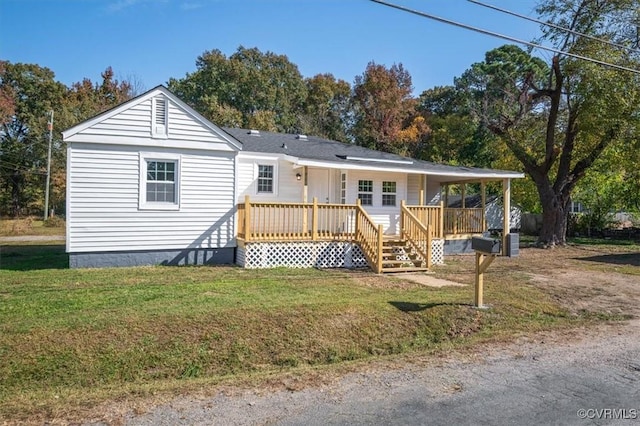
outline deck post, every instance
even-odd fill
[[[312,216],[312,240],[315,241],[318,239],[318,204],[317,197],[313,197]]]
[[[510,214],[511,210],[510,203],[510,179],[508,178],[503,180],[503,206],[504,210],[503,212],[504,216],[503,221],[503,228],[502,251],[503,255],[506,247],[507,236],[510,232]]]
[[[400,235],[401,239],[404,239],[404,229],[405,231],[404,224],[404,215],[405,203],[405,199],[401,200],[400,219],[399,228],[400,226]]]
[[[441,200],[440,205],[440,217],[439,236],[440,238],[444,238],[444,204]]]
[[[419,196],[419,205],[424,205],[425,199],[425,190],[426,190],[425,186],[426,175],[420,175],[420,179]]]
[[[249,195],[245,195],[245,218],[244,216],[245,224],[245,241],[247,242],[251,241],[251,231],[250,227],[251,223],[251,212],[250,197]]]
[[[430,223],[427,227],[427,248],[426,246],[427,252],[426,266],[429,270],[430,269],[432,265],[432,226]]]
[[[358,199],[356,199],[355,220],[354,238],[357,242],[359,238],[359,223],[360,215],[361,201],[358,197]]]
[[[375,271],[379,274],[382,273],[383,247],[383,225],[379,223],[378,228],[378,232],[377,259],[377,271]]]

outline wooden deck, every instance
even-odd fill
[[[364,254],[370,267],[378,273],[406,270],[425,270],[431,266],[431,248],[433,239],[443,239],[448,235],[481,233],[484,229],[484,209],[465,209],[445,208],[441,205],[431,206],[407,206],[402,200],[399,212],[400,224],[400,232],[396,239],[384,235],[383,226],[375,223],[360,203],[354,204],[319,204],[316,199],[311,203],[292,203],[254,202],[247,196],[244,203],[238,204],[237,208],[238,216],[238,240],[243,243],[254,242],[348,241],[357,243]]]

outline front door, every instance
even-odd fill
[[[329,192],[329,170],[325,169],[310,169],[308,171],[308,202],[312,202],[314,197],[316,197],[319,203],[330,203]]]

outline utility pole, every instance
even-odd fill
[[[44,218],[45,222],[48,219],[49,207],[50,178],[51,164],[52,139],[54,111],[52,109],[50,112],[50,121],[48,122],[49,138],[48,144],[47,167],[46,182],[45,195]]]

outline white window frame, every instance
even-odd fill
[[[397,181],[383,180],[381,183],[381,206],[384,207],[396,207],[397,205],[397,193],[398,183]],[[395,191],[393,192],[385,192],[385,183],[393,183],[395,187]],[[394,203],[395,204],[385,204],[384,200],[385,196],[386,195],[393,195]]]
[[[170,103],[169,99],[165,97],[152,97],[151,134],[152,138],[168,139],[168,128],[169,124],[168,120]],[[165,103],[164,126],[156,125],[157,111],[157,99],[163,99]]]
[[[144,152],[141,152],[139,158],[139,210],[180,210],[181,190],[181,172],[182,158],[180,154]],[[173,203],[169,202],[147,202],[146,198],[147,186],[147,161],[154,161],[167,162],[172,161],[176,163],[174,179],[175,177],[175,200]]]
[[[374,193],[375,183],[374,179],[358,179],[357,186],[357,199],[361,199],[361,205],[366,206],[374,206]],[[370,182],[371,184],[371,191],[361,191],[360,188],[360,182]],[[371,203],[366,204],[362,202],[362,198],[360,196],[362,195],[369,195],[371,200]]]
[[[268,161],[260,160],[254,163],[254,177],[255,187],[254,192],[256,196],[278,196],[278,181],[279,183],[278,174],[278,161]],[[268,192],[258,191],[259,166],[273,166],[273,179],[272,192]]]

